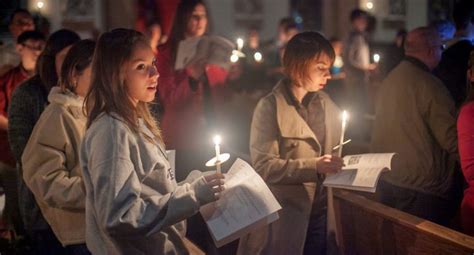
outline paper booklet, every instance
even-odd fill
[[[348,189],[375,193],[378,181],[380,176],[383,171],[387,171],[391,169],[391,162],[395,153],[377,153],[375,154],[370,154],[348,155],[343,158],[345,166],[339,173],[327,175],[323,184],[328,187],[332,187]]]
[[[257,228],[267,225],[279,218],[278,211],[282,208],[266,184],[263,180],[248,163],[238,158],[234,163],[228,172],[225,179],[225,191],[223,191],[219,200],[201,207],[200,211],[208,227],[217,247],[220,247],[239,238]]]
[[[175,70],[183,69],[190,64],[200,63],[199,61],[205,60],[205,63],[218,65],[228,70],[230,67],[230,57],[235,46],[231,41],[219,36],[202,36],[200,37],[183,40],[179,43],[176,57]]]
[[[177,52],[175,64],[175,70],[177,70],[182,69],[188,65],[191,60],[192,60],[196,53],[197,46],[201,38],[199,37],[195,37],[197,38],[192,38],[180,41]]]

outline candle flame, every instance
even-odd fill
[[[235,54],[232,54],[230,58],[230,60],[232,63],[236,63],[239,59],[239,56]]]
[[[222,140],[220,135],[216,135],[213,137],[213,141],[215,145],[220,145],[220,144]]]
[[[44,2],[42,1],[38,1],[37,3],[37,7],[40,9],[42,9],[44,6]]]
[[[262,55],[260,52],[256,52],[254,55],[254,58],[256,62],[258,62],[262,61],[263,56]]]
[[[241,50],[242,49],[244,44],[244,40],[242,38],[238,38],[237,40],[237,44],[238,50]]]
[[[380,60],[380,55],[376,53],[376,54],[373,55],[373,59],[375,63],[378,63]]]
[[[347,121],[348,117],[349,117],[347,112],[345,109],[342,113],[342,118],[344,122]]]

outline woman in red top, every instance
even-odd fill
[[[227,71],[223,68],[216,65],[208,64],[205,59],[200,59],[184,66],[176,66],[179,44],[184,41],[197,44],[200,38],[206,33],[208,25],[207,9],[202,0],[187,0],[180,3],[177,9],[173,26],[168,42],[158,48],[157,68],[160,73],[158,91],[162,115],[160,119],[164,140],[168,149],[177,149],[176,160],[177,179],[182,180],[191,169],[202,169],[206,160],[212,156],[212,146],[211,139],[213,131],[217,130],[215,123],[215,110],[218,88],[222,86],[227,76]],[[187,58],[193,57],[191,52]]]
[[[466,101],[460,112],[457,122],[458,134],[458,143],[462,169],[468,186],[465,190],[463,200],[461,206],[461,220],[463,229],[465,233],[474,236],[474,124],[473,126],[474,118],[474,52],[471,52],[469,63],[468,78],[470,82],[470,92]]]

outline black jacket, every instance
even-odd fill
[[[468,62],[470,54],[474,47],[470,41],[466,39],[467,40],[461,40],[451,46],[443,52],[441,61],[435,70],[434,73],[443,83],[447,88],[451,95],[458,110],[466,98],[467,94],[467,77],[466,72],[468,68]]]

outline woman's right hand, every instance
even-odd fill
[[[331,173],[335,173],[341,170],[344,165],[344,163],[343,159],[337,156],[329,155],[326,154],[321,157],[317,158],[317,172],[323,174]]]
[[[212,174],[204,176],[204,178],[208,187],[214,194],[216,200],[220,198],[221,191],[222,192],[223,192],[225,188],[224,186],[225,182],[224,179],[224,175],[221,173],[215,173],[213,174]]]

